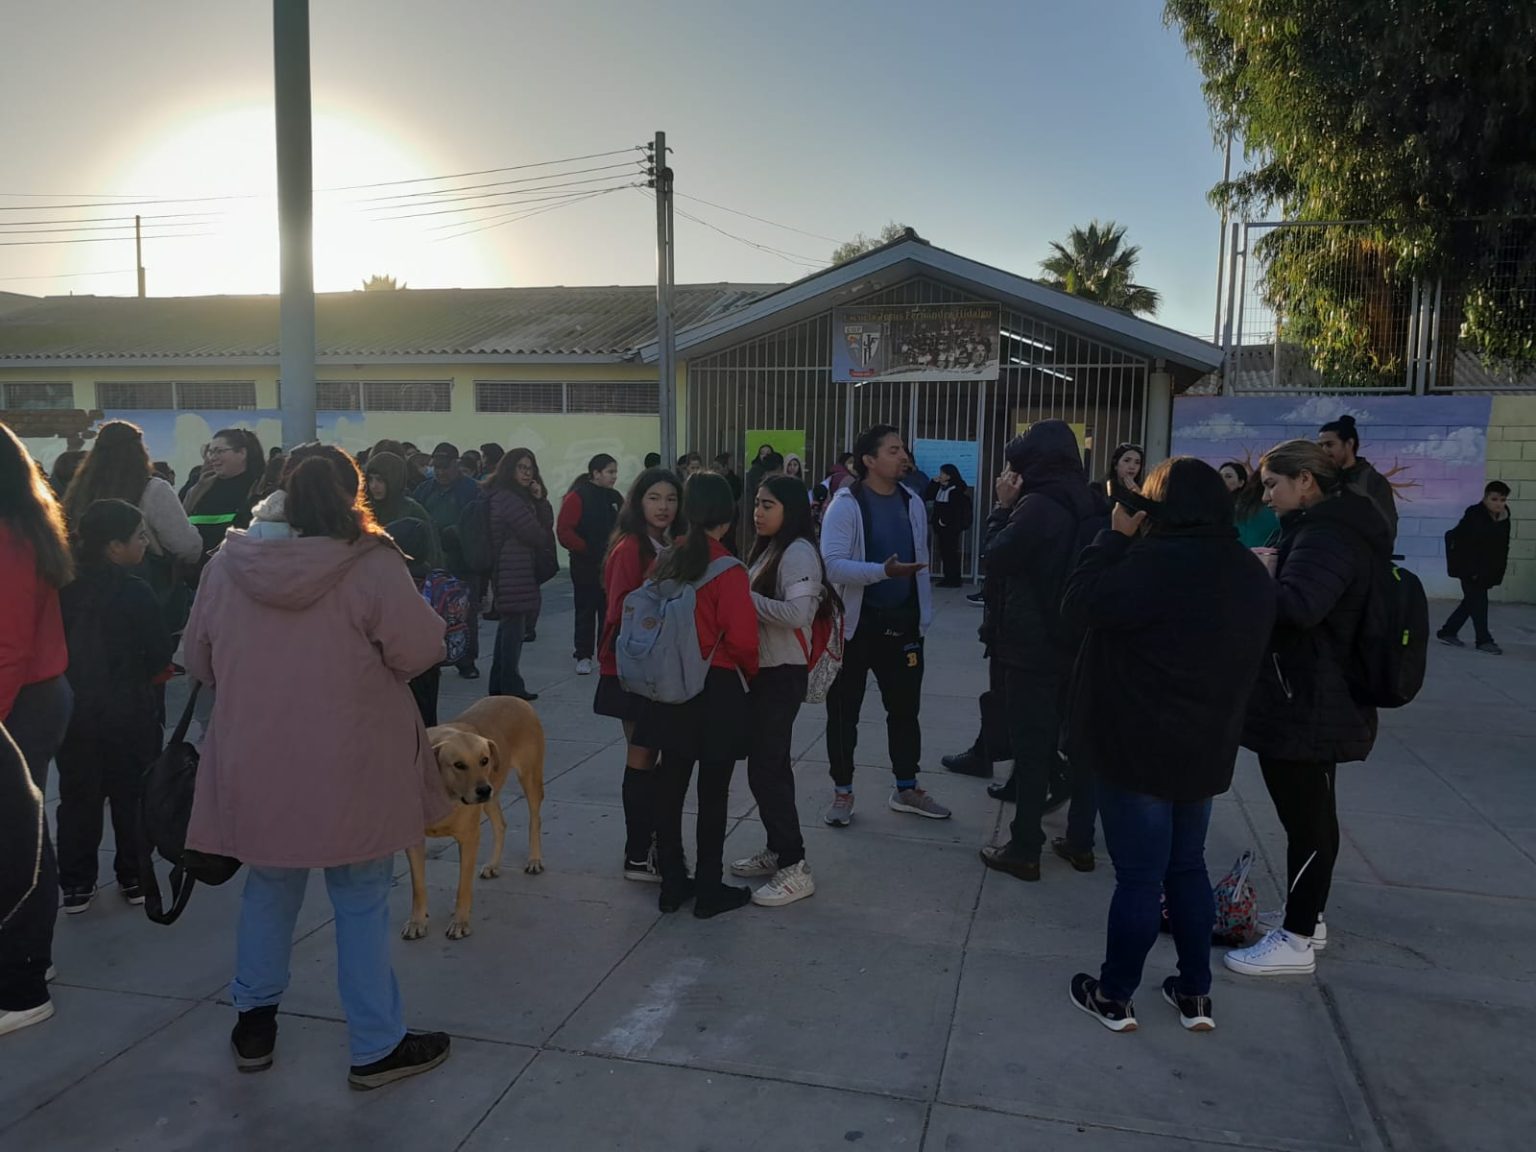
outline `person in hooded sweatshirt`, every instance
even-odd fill
[[[131,572],[141,564],[149,544],[149,531],[141,510],[123,499],[95,500],[80,513],[75,528],[76,579],[60,591],[60,602],[69,651],[68,677],[77,703],[57,756],[60,800],[57,816],[57,855],[63,912],[84,913],[96,895],[104,802],[110,806],[115,846],[114,869],[121,897],[130,904],[142,904],[136,852],[143,773],[161,749],[160,701],[154,683],[170,662],[175,644],[152,587]]]
[[[1354,416],[1345,413],[1334,421],[1324,424],[1319,431],[1318,442],[1339,472],[1342,485],[1355,493],[1368,499],[1382,517],[1388,529],[1389,545],[1395,546],[1399,516],[1391,483],[1364,458],[1358,455],[1360,440]]]
[[[1061,617],[1062,594],[1082,548],[1107,521],[1107,508],[1088,483],[1075,433],[1064,421],[1046,419],[1009,443],[1005,452],[1007,467],[994,484],[998,505],[989,516],[985,550],[987,610],[993,622],[993,658],[1003,666],[1005,711],[1010,729],[1016,809],[1008,842],[980,850],[986,866],[1031,882],[1040,879],[1040,857],[1045,838],[1041,825],[1051,781],[1058,769],[1062,703],[1081,635]],[[1080,768],[1072,773],[1073,799],[1066,836],[1053,842],[1052,848],[1080,871],[1092,870],[1094,817],[1091,777]]]
[[[1259,918],[1268,933],[1255,945],[1230,952],[1224,958],[1227,968],[1246,975],[1267,976],[1315,971],[1315,954],[1326,946],[1325,911],[1340,840],[1336,800],[1336,768],[1342,762],[1364,760],[1372,749],[1377,729],[1376,708],[1355,701],[1348,680],[1375,566],[1388,563],[1392,546],[1386,521],[1372,502],[1351,489],[1323,447],[1306,440],[1291,440],[1267,452],[1259,464],[1266,500],[1281,518],[1278,550],[1267,558],[1276,579],[1277,613],[1269,650],[1248,703],[1241,743],[1257,754],[1265,783],[1287,837],[1287,900],[1282,911]]]
[[[420,521],[424,524],[428,537],[419,557],[433,568],[442,567],[442,551],[436,526],[423,506],[408,494],[406,461],[394,453],[375,449],[364,469],[368,505],[377,524],[386,526],[405,519]],[[416,552],[406,548],[407,554],[415,556]]]
[[[254,1072],[272,1066],[277,1035],[277,1009],[288,984],[294,931],[312,869],[322,869],[334,914],[340,997],[348,1025],[351,1087],[367,1090],[434,1067],[448,1057],[448,1035],[407,1032],[392,964],[389,901],[396,852],[422,843],[424,829],[450,812],[437,763],[406,683],[444,657],[444,623],[423,599],[397,547],[377,527],[360,497],[361,477],[352,459],[333,445],[295,448],[283,481],[283,520],[265,520],[260,531],[232,529],[204,572],[184,641],[187,672],[217,690],[198,768],[187,847],[235,858],[246,864],[231,1000],[240,1016],[230,1039],[237,1069]]]

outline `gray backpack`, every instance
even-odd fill
[[[713,560],[697,583],[648,580],[625,598],[618,635],[614,645],[619,681],[625,690],[658,703],[677,704],[693,699],[703,691],[716,643],[707,657],[701,654],[695,612],[697,591],[731,568],[741,566],[740,560],[727,556]]]

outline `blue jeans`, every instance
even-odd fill
[[[1109,910],[1105,961],[1101,969],[1101,995],[1119,1001],[1129,1001],[1141,983],[1145,961],[1159,933],[1161,914],[1160,896],[1165,895],[1179,963],[1178,990],[1187,995],[1208,995],[1211,983],[1210,948],[1216,910],[1204,856],[1205,840],[1212,808],[1211,800],[1177,803],[1119,789],[1100,778],[1096,782],[1100,820],[1116,874],[1116,887]]]
[[[388,907],[394,855],[375,860],[325,869],[326,886],[333,907],[338,963],[338,988],[347,1021],[352,1064],[363,1065],[379,1060],[393,1051],[405,1034],[401,998],[390,958],[392,935]],[[249,867],[244,889],[238,933],[236,975],[230,988],[233,1004],[240,1011],[278,1004],[289,983],[289,969],[295,926],[309,877],[309,869]]]

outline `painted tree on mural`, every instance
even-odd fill
[[[1051,242],[1052,254],[1041,262],[1045,283],[1065,291],[1131,314],[1155,314],[1160,304],[1160,293],[1133,281],[1140,252],[1139,246],[1124,244],[1126,228],[1111,221],[1101,223],[1094,219],[1086,229],[1070,228],[1066,244]]]
[[[1241,145],[1246,168],[1212,190],[1213,201],[1237,214],[1281,213],[1289,220],[1370,220],[1370,226],[1275,230],[1255,254],[1267,265],[1264,289],[1286,328],[1280,338],[1307,346],[1319,371],[1350,382],[1387,384],[1401,382],[1402,339],[1413,276],[1440,277],[1444,286],[1441,379],[1447,379],[1459,337],[1489,360],[1536,363],[1536,198],[1536,68],[1536,5],[1494,0],[1455,0],[1413,5],[1384,0],[1165,0],[1165,18],[1179,29],[1200,71],[1218,140],[1232,134]]]

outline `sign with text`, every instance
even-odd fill
[[[996,304],[959,303],[953,304],[869,306],[834,309],[833,322],[833,380],[842,384],[887,380],[996,380],[999,374],[1000,306]]]

